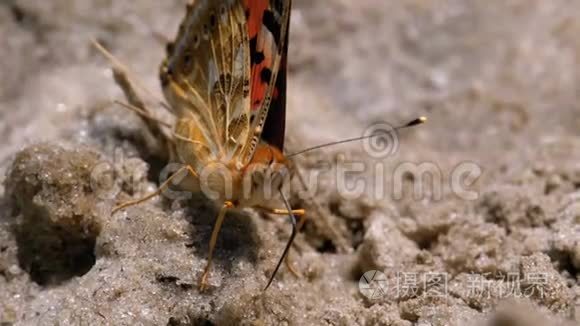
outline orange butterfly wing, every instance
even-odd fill
[[[160,75],[165,96],[177,118],[175,134],[181,160],[200,168],[209,161],[235,161],[240,164],[246,163],[242,159],[252,136],[250,129],[250,57],[245,8],[241,0],[197,0],[189,6],[187,14],[179,29],[175,43],[168,47],[168,55],[161,67]]]
[[[273,0],[196,0],[188,9],[187,15],[181,26],[175,42],[168,50],[168,56],[162,65],[160,75],[165,96],[178,118],[176,134],[183,148],[177,151],[192,156],[181,159],[198,166],[210,160],[235,160],[243,166],[250,161],[258,143],[262,139],[282,149],[283,145],[285,106],[284,100],[285,80],[284,56],[286,49],[291,1]],[[266,138],[260,138],[265,128]],[[276,108],[269,114],[270,107]]]
[[[291,0],[243,0],[246,7],[247,24],[250,42],[251,74],[251,116],[252,130],[259,131],[252,140],[251,147],[248,154],[252,154],[253,150],[260,139],[282,150],[284,145],[285,121],[286,64],[286,58],[291,4]]]

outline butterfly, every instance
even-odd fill
[[[159,186],[158,190],[142,198],[123,203],[115,207],[112,213],[140,203],[159,195],[178,178],[181,187],[188,191],[205,194],[220,207],[211,235],[207,263],[199,281],[200,289],[205,291],[218,235],[228,210],[247,207],[255,208],[272,214],[289,216],[292,223],[292,232],[264,290],[270,286],[284,260],[292,273],[298,275],[286,258],[295,237],[305,222],[305,209],[292,209],[282,189],[289,181],[289,173],[293,168],[289,157],[325,147],[380,136],[382,134],[373,134],[315,146],[289,155],[284,154],[286,102],[286,72],[291,0],[197,0],[188,4],[185,18],[181,24],[175,41],[167,44],[167,56],[160,66],[160,79],[167,106],[176,119],[172,125],[156,119],[138,97],[126,70],[109,52],[96,42],[95,46],[113,62],[113,70],[116,82],[123,90],[130,104],[118,103],[142,116],[150,132],[159,136],[167,146],[169,160],[180,162],[182,167]],[[273,195],[278,195],[284,203],[285,208],[275,209],[268,207]],[[423,123],[427,118],[421,117],[388,132],[393,132]],[[162,127],[172,129],[171,135],[164,134]]]
[[[281,188],[287,180],[290,163],[283,154],[284,148],[286,104],[286,70],[291,0],[198,0],[188,4],[186,16],[180,26],[176,40],[167,45],[167,56],[160,66],[160,78],[164,96],[175,119],[168,141],[172,159],[182,163],[183,167],[164,182],[157,191],[140,199],[126,202],[114,208],[113,213],[130,206],[138,204],[160,194],[178,177],[188,177],[179,184],[184,189],[197,193],[201,192],[215,201],[220,208],[211,236],[207,263],[199,282],[201,291],[208,287],[207,280],[218,235],[227,211],[234,208],[252,207],[273,214],[290,216],[293,228],[290,239],[266,286],[268,288],[285,258],[298,229],[304,224],[305,210],[291,208]],[[125,92],[132,105],[124,105],[141,114],[155,130],[156,120],[147,113],[141,101],[131,101],[133,90]],[[284,209],[274,209],[267,207],[272,195],[281,196],[285,205]]]

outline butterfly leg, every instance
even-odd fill
[[[161,185],[159,186],[158,190],[142,198],[135,200],[126,202],[121,204],[117,206],[113,209],[111,214],[115,214],[117,212],[122,209],[142,203],[152,198],[161,194],[171,183],[177,176],[182,175],[183,172],[187,172],[193,176],[198,177],[197,173],[193,169],[191,166],[187,165],[180,169],[170,177]]]
[[[129,76],[129,69],[122,63],[110,52],[105,47],[95,40],[92,41],[94,47],[106,57],[110,62],[112,66],[112,70],[114,79],[117,84],[122,90],[131,106],[138,108],[142,112],[148,112],[147,108],[145,107],[144,103],[139,96]]]
[[[227,210],[234,207],[234,205],[232,202],[226,201],[220,210],[217,218],[212,232],[210,241],[208,259],[203,273],[199,281],[200,291],[206,290],[208,285],[207,280],[211,266],[213,255],[213,253],[222,224],[226,214]]]
[[[148,108],[140,97],[134,84],[129,77],[126,68],[120,67],[114,65],[112,69],[115,82],[122,90],[128,102],[129,103],[123,103],[116,100],[116,103],[129,110],[138,114],[149,130],[157,139],[162,139],[168,149],[172,143],[171,139],[163,129],[163,127],[168,128],[172,128],[171,124],[154,117],[153,113]]]
[[[297,231],[299,232],[303,226],[306,221],[306,213],[304,209],[296,209],[292,210],[292,214],[299,217],[297,225]],[[288,216],[290,212],[286,209],[272,209],[267,207],[259,206],[255,208],[267,213],[275,215]],[[290,255],[288,254],[285,258],[285,264],[292,274],[298,278],[303,277],[293,266],[290,260]]]
[[[136,113],[140,116],[153,136],[158,139],[162,139],[165,152],[161,154],[165,158],[171,158],[173,154],[173,144],[170,138],[161,127],[171,127],[168,123],[154,117],[152,113],[147,107],[144,102],[140,97],[136,86],[140,86],[137,82],[137,85],[130,77],[129,69],[122,63],[111,53],[103,46],[95,40],[93,40],[93,46],[100,52],[110,61],[115,82],[122,90],[128,102],[124,103],[116,101],[116,103],[127,109]],[[138,88],[144,89],[142,86]]]

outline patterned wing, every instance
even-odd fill
[[[262,139],[271,144],[278,147],[282,150],[283,146],[285,115],[285,90],[286,86],[285,61],[289,23],[291,0],[243,0],[246,10],[248,32],[249,36],[251,63],[251,114],[250,119],[252,135],[244,154],[244,162],[250,160],[262,134]]]
[[[265,124],[264,125],[261,139],[267,143],[278,148],[282,152],[284,152],[285,129],[286,115],[286,91],[287,57],[287,50],[288,44],[286,40],[285,48],[283,52],[276,82],[272,95],[272,99]]]
[[[235,157],[239,157],[249,141],[250,136],[250,78],[251,74],[249,36],[247,30],[246,8],[242,0],[197,0],[187,6],[187,14],[179,29],[178,35],[174,43],[168,45],[168,55],[161,67],[160,76],[165,96],[177,116],[176,137],[187,143],[192,147],[185,151],[195,156],[188,161],[203,161],[209,159],[223,159],[230,160]],[[204,162],[191,162],[195,164]]]

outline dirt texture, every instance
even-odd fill
[[[0,225],[0,325],[479,325],[502,326],[539,325],[580,325],[580,37],[580,1],[511,0],[507,1],[420,0],[294,0],[290,36],[286,153],[290,153],[325,142],[355,137],[389,124],[394,126],[419,116],[428,116],[428,124],[400,132],[388,142],[355,142],[317,150],[292,158],[304,177],[315,176],[311,194],[305,194],[295,177],[290,195],[292,207],[307,209],[309,219],[290,252],[291,263],[303,276],[297,278],[283,266],[270,289],[263,291],[292,229],[287,220],[248,209],[228,213],[218,241],[208,291],[201,293],[196,285],[206,263],[210,236],[218,208],[199,195],[173,200],[158,198],[111,215],[111,208],[119,202],[144,196],[157,188],[165,163],[158,141],[137,115],[112,102],[125,99],[111,76],[110,65],[91,45],[90,39],[97,39],[125,64],[148,92],[142,95],[158,117],[165,120],[169,115],[158,104],[162,98],[157,72],[165,52],[165,39],[172,39],[185,13],[185,1],[35,0],[1,0],[0,5]]]

